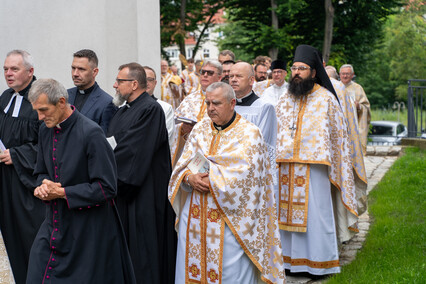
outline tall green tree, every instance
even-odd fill
[[[383,39],[377,49],[373,51],[367,61],[366,68],[366,72],[360,75],[359,82],[363,85],[366,92],[373,107],[387,107],[392,106],[395,100],[401,101],[406,101],[408,87],[407,82],[410,79],[426,79],[426,23],[424,15],[426,14],[426,8],[423,2],[419,0],[415,1],[406,1],[406,5],[396,14],[389,17],[385,25]]]

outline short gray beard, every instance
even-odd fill
[[[123,96],[118,93],[117,92],[114,96],[113,100],[113,104],[118,107],[122,106],[127,100],[130,96],[130,94],[125,96]]]

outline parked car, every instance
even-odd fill
[[[400,145],[402,137],[407,137],[408,131],[406,127],[402,123],[393,121],[370,121],[371,126],[370,131],[368,138],[368,145]]]

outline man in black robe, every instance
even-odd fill
[[[0,220],[1,230],[16,283],[25,283],[30,249],[36,234],[44,218],[44,207],[41,201],[33,196],[33,190],[36,184],[36,178],[33,174],[37,151],[38,130],[40,124],[37,114],[33,109],[28,99],[28,92],[35,78],[31,55],[26,51],[14,50],[8,53],[4,65],[4,71],[6,82],[10,88],[3,92],[0,97],[0,138],[6,149],[0,156]]]
[[[119,72],[114,86],[116,90],[115,103],[119,105],[126,101],[126,105],[120,108],[110,122],[107,138],[115,140],[117,145],[114,150],[118,172],[118,185],[117,206],[121,217],[138,283],[173,283],[176,257],[176,234],[174,230],[175,215],[167,197],[169,180],[171,173],[171,160],[164,114],[161,107],[146,91],[147,86],[146,75],[143,67],[135,62],[119,66]]]
[[[28,269],[27,283],[136,283],[135,277],[122,226],[113,200],[117,191],[116,181],[117,173],[113,150],[108,143],[100,126],[80,113],[73,107],[68,104],[68,93],[62,85],[53,79],[41,79],[34,83],[29,93],[29,99],[44,124],[40,125],[39,138],[39,149],[35,171],[38,176],[38,186],[34,191],[34,195],[46,203],[46,217],[34,241],[31,251]]]

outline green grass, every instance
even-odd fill
[[[369,195],[369,211],[372,222],[363,248],[359,251],[355,260],[350,264],[342,268],[342,272],[330,278],[327,284],[337,283],[426,283],[426,227],[424,223],[426,208],[426,151],[415,148],[407,148],[403,157],[399,158],[376,187]]]
[[[372,109],[371,112],[371,121],[375,121],[379,120],[379,121],[383,120],[394,121],[398,121],[398,111],[388,110]],[[407,121],[407,111],[401,111],[399,115],[399,121],[405,125],[406,126],[408,125]]]

